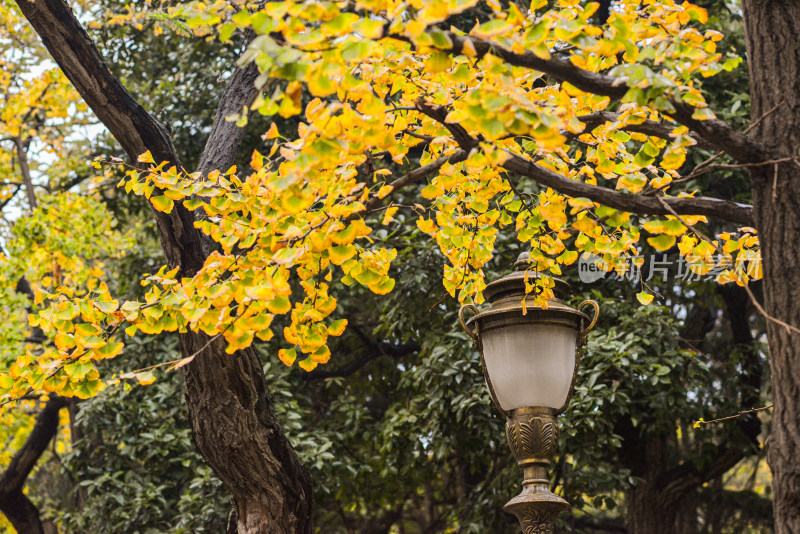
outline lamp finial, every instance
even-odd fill
[[[516,271],[524,271],[529,269],[531,265],[530,253],[526,251],[520,254],[517,259],[514,265]]]

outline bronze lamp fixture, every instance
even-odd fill
[[[599,311],[599,305],[593,300],[584,301],[575,310],[564,303],[570,288],[566,282],[555,278],[554,297],[543,307],[525,305],[527,272],[530,266],[529,254],[523,253],[517,260],[514,272],[487,285],[483,293],[491,307],[481,312],[473,305],[464,305],[459,312],[460,323],[473,340],[481,356],[481,361],[489,392],[495,406],[506,418],[506,436],[513,455],[524,474],[522,491],[504,506],[504,510],[515,515],[520,522],[524,534],[553,534],[557,515],[569,508],[568,502],[550,491],[547,469],[557,449],[559,428],[556,417],[566,409],[571,396],[586,335],[595,325]],[[595,309],[593,318],[582,311],[586,306]],[[474,316],[465,321],[464,313],[471,310]]]

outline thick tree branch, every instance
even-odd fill
[[[647,120],[639,124],[626,124],[619,129],[632,133],[640,133],[651,136],[669,140],[673,140],[672,131],[675,126],[663,123]],[[579,134],[575,134],[569,133],[568,135],[574,138],[592,131],[601,125],[610,122],[618,121],[620,114],[607,111],[600,111],[578,117],[579,120],[585,124],[584,130]],[[708,150],[714,150],[714,146],[703,138],[693,132],[690,136],[696,142],[696,146]]]
[[[507,152],[508,158],[502,165],[506,170],[531,178],[540,184],[550,187],[562,194],[572,197],[584,197],[607,206],[634,214],[647,215],[703,215],[741,224],[752,226],[752,206],[708,197],[659,197],[625,194],[606,188],[571,179],[538,165],[524,157]],[[446,122],[446,108],[419,99],[416,103],[418,110],[439,122],[450,131],[465,153],[478,146],[478,141],[474,138],[460,125]]]
[[[449,31],[445,32],[453,44],[449,52],[455,55],[463,53],[464,45],[467,40],[471,41],[478,58],[490,53],[510,64],[543,72],[562,82],[567,82],[585,92],[609,97],[614,100],[621,100],[629,89],[625,79],[588,71],[574,66],[569,60],[553,56],[549,59],[543,59],[531,52],[517,53],[490,41],[471,36],[461,36]],[[753,163],[772,159],[766,147],[752,140],[720,120],[715,119],[702,121],[692,118],[695,108],[684,103],[672,100],[675,111],[669,114],[678,122],[685,125],[694,131],[711,145],[729,154],[738,161],[746,163]],[[392,36],[399,39],[406,40],[404,36]]]
[[[472,137],[465,128],[458,124],[447,122],[445,120],[448,113],[447,108],[439,105],[433,104],[425,100],[424,97],[420,97],[415,102],[417,109],[441,124],[448,130],[461,148],[468,152],[479,145],[478,140]]]
[[[231,115],[242,112],[244,108],[248,109],[259,92],[254,83],[259,74],[257,65],[253,62],[242,68],[237,69],[231,77],[229,83],[220,99],[213,125],[202,154],[197,170],[203,176],[216,169],[224,172],[233,164],[237,153],[246,132],[245,128],[237,126],[235,122],[226,120]],[[253,36],[251,32],[247,37],[246,42],[252,41]]]
[[[397,191],[407,186],[414,184],[435,174],[443,166],[448,163],[453,164],[467,160],[468,152],[464,150],[457,150],[451,154],[443,156],[437,159],[410,171],[406,174],[396,179],[388,184],[393,188],[393,191]],[[360,215],[368,213],[378,207],[381,203],[381,199],[374,197],[367,202],[363,210],[354,215]]]
[[[570,179],[536,164],[525,158],[509,153],[508,159],[502,165],[506,170],[531,178],[542,185],[550,187],[562,194],[572,197],[584,197],[612,208],[640,215],[671,215],[672,211],[667,206],[680,215],[703,215],[743,225],[752,225],[752,206],[708,197],[657,197],[625,194],[603,187],[592,185],[579,181]]]
[[[16,0],[23,14],[39,35],[45,46],[79,93],[101,122],[106,126],[134,163],[139,155],[149,150],[157,162],[166,161],[179,167],[180,162],[167,132],[130,94],[109,70],[91,39],[75,17],[70,8],[63,0]],[[193,214],[178,203],[169,215],[153,209],[166,259],[170,266],[180,266],[183,276],[190,276],[202,266],[204,260],[202,244],[199,233],[193,226],[194,221]]]
[[[27,149],[19,136],[13,138],[20,168],[23,183],[25,187],[30,209],[33,210],[37,208],[37,201],[31,176],[29,166],[27,155]]]
[[[667,507],[672,506],[686,496],[686,492],[696,489],[706,482],[721,476],[733,467],[747,455],[748,451],[740,447],[721,447],[715,459],[706,467],[702,471],[697,469],[693,464],[688,463],[666,473],[660,477],[668,481],[659,492],[660,505]]]
[[[26,480],[44,451],[57,432],[59,420],[58,416],[60,409],[66,406],[66,399],[59,397],[52,397],[38,415],[34,426],[25,443],[14,456],[0,478],[0,509],[20,534],[38,534],[44,532],[38,510],[22,491]]]

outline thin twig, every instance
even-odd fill
[[[785,328],[788,333],[794,332],[796,333],[800,333],[800,329],[797,328],[783,321],[768,314],[764,308],[758,302],[750,289],[748,285],[743,285],[744,288],[751,300],[754,306],[759,312],[762,315],[768,320]]]
[[[663,207],[679,220],[682,224],[688,228],[693,232],[699,237],[714,247],[718,251],[717,245],[709,238],[705,234],[701,232],[675,212],[675,210],[665,201],[661,195],[656,195],[656,199],[661,203]]]
[[[732,164],[718,164],[712,165],[708,168],[730,169],[743,168],[750,168],[770,165],[796,161],[797,157],[785,157],[781,158],[759,162],[750,163]]]
[[[695,422],[694,427],[698,428],[702,425],[704,425],[721,422],[738,418],[745,415],[762,411],[770,409],[774,407],[774,404],[769,404],[769,405],[758,408],[747,410],[739,411],[737,414],[720,418],[707,421],[701,418],[701,419]]]
[[[687,175],[650,191],[646,191],[642,194],[649,194],[656,193],[663,190],[667,187],[686,182],[704,173],[712,167],[712,163],[727,153],[724,151],[720,151],[699,164]],[[756,120],[742,132],[742,136],[748,133],[782,105],[783,98],[773,107]],[[713,165],[713,167],[730,168],[756,166],[772,163],[773,162],[762,162],[751,165],[733,165],[729,167],[723,167],[720,165]],[[796,158],[787,158],[793,160],[797,163]]]
[[[767,117],[776,111],[784,102],[783,96],[781,97],[776,105],[772,108],[763,114],[757,119],[750,124],[742,133],[746,135],[748,133],[758,125]]]

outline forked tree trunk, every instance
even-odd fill
[[[795,0],[742,0],[746,30],[753,121],[761,120],[754,130],[755,138],[779,153],[796,155],[800,146],[800,3]],[[796,163],[788,163],[758,167],[751,171],[756,224],[759,233],[763,260],[765,309],[772,317],[796,327],[800,324],[800,168]],[[772,430],[768,447],[768,459],[773,475],[773,499],[776,534],[798,534],[800,529],[800,334],[772,320],[767,320],[767,329],[769,344],[774,406]]]

